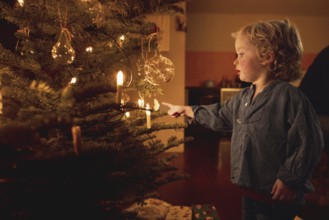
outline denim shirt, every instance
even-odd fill
[[[287,185],[302,193],[305,192],[312,192],[314,189],[310,182],[311,174],[318,162],[323,148],[323,137],[318,118],[312,106],[306,97],[299,89],[284,81],[279,80],[271,83],[260,93],[253,100],[252,97],[255,90],[254,84],[244,89],[221,106],[219,104],[215,104],[204,106],[192,106],[195,116],[196,123],[216,131],[220,131],[226,128],[232,129],[231,146],[231,181],[235,184],[261,192],[270,193],[277,177]]]

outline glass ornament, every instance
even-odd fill
[[[15,34],[18,39],[16,45],[15,49],[18,54],[22,56],[27,56],[31,55],[35,53],[34,49],[34,45],[29,39],[30,35],[29,37],[30,29],[27,27],[23,27],[25,28],[19,29],[17,30]]]
[[[141,39],[141,54],[138,60],[137,61],[136,65],[137,69],[137,73],[139,77],[144,78],[145,78],[144,69],[146,58],[147,56],[145,55],[144,48],[144,40],[142,36]]]
[[[120,48],[123,48],[126,44],[127,46],[128,40],[128,39],[126,35],[122,34],[123,35],[118,36],[116,41]]]
[[[125,92],[123,92],[121,98],[121,102],[120,100],[121,105],[124,105],[130,101],[130,96]]]
[[[117,74],[121,71],[123,75],[123,82],[122,87],[125,88],[129,87],[130,86],[132,82],[133,76],[130,60],[126,58],[122,58],[122,59],[114,64],[113,63],[112,69],[113,67],[113,73],[117,78]]]
[[[71,45],[71,40],[72,36],[70,32],[66,28],[62,28],[59,38],[55,45],[53,47],[51,53],[52,51],[52,56],[55,61],[59,64],[66,65],[70,64],[74,61],[75,57],[75,52],[72,46]]]
[[[144,73],[145,61],[144,54],[142,51],[141,55],[138,60],[136,64],[137,68],[137,72],[138,76],[144,77]]]
[[[96,0],[79,0],[84,3],[87,8],[87,12],[90,16],[93,23],[97,25],[100,25],[105,19],[105,13],[102,4],[100,3]]]
[[[145,79],[150,83],[154,85],[158,85],[169,82],[174,76],[174,65],[172,61],[166,57],[162,56],[158,49],[157,49],[154,56],[151,58],[145,61],[144,70],[145,75]]]
[[[19,55],[24,56],[28,56],[34,54],[35,52],[34,53],[33,43],[27,39],[22,39],[18,40],[18,41],[16,45],[16,51]]]

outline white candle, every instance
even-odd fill
[[[145,110],[146,116],[146,126],[149,130],[151,127],[151,111],[149,110],[150,108],[149,104],[146,104],[146,112]]]
[[[117,74],[117,90],[116,99],[117,103],[119,103],[120,105],[121,101],[122,90],[123,82],[123,72],[120,70]]]

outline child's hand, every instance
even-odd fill
[[[162,102],[162,104],[168,107],[169,107],[168,114],[169,115],[172,117],[176,118],[180,116],[185,114],[185,110],[184,106],[180,106],[171,104],[170,103]]]
[[[296,192],[283,183],[280,179],[277,179],[274,184],[272,188],[272,192],[271,192],[273,196],[272,197],[273,200],[277,200],[284,201],[288,202],[294,200],[296,197]]]

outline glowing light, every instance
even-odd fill
[[[73,77],[70,82],[71,84],[75,84],[77,82],[77,78],[75,77]]]
[[[138,99],[138,106],[141,108],[145,107],[144,106],[144,100],[142,99]]]
[[[20,6],[23,7],[24,5],[24,0],[19,0],[17,1]]]
[[[92,53],[93,52],[93,48],[91,46],[89,47],[88,47],[84,50],[87,52]]]
[[[117,86],[122,86],[123,84],[123,72],[120,70],[117,74]]]
[[[160,105],[157,99],[154,99],[154,107],[153,107],[155,111],[158,111],[160,109]]]

